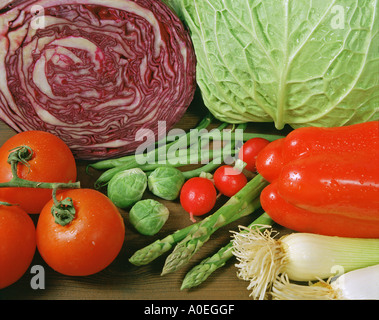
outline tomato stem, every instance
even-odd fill
[[[19,163],[21,163],[26,166],[30,166],[28,162],[33,156],[33,151],[30,147],[26,146],[21,146],[11,150],[7,161],[11,166],[12,179],[6,182],[0,183],[0,187],[32,188],[57,189],[73,189],[80,188],[80,182],[59,183],[43,182],[39,182],[27,180],[19,177],[17,171],[17,167]]]
[[[20,146],[11,150],[7,161],[11,166],[12,177],[10,181],[0,183],[0,187],[31,188],[37,188],[52,189],[52,197],[54,201],[54,205],[52,208],[52,213],[55,218],[55,222],[63,226],[71,222],[75,215],[75,209],[73,206],[72,199],[67,198],[59,202],[56,198],[56,193],[58,189],[73,189],[80,188],[80,182],[59,183],[41,182],[37,182],[24,179],[18,176],[17,167],[20,162],[25,166],[30,167],[28,161],[32,159],[33,155],[33,150],[27,146]],[[2,202],[0,202],[0,205],[12,205]]]
[[[25,146],[20,146],[10,150],[11,151],[8,157],[8,158],[7,162],[11,164],[11,163],[15,162],[16,163],[20,162],[29,167],[30,167],[28,162],[33,156],[33,150],[28,146],[23,145]]]
[[[62,226],[64,226],[70,223],[75,217],[76,212],[75,208],[73,204],[73,200],[69,197],[66,198],[62,200],[61,201],[57,200],[56,195],[57,190],[58,189],[54,188],[52,194],[52,199],[53,197],[54,204],[51,209],[51,212],[54,217],[56,223]]]

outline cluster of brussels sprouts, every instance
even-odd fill
[[[138,168],[130,169],[122,171],[113,176],[108,185],[108,196],[117,207],[125,209],[130,207],[129,218],[131,223],[137,231],[144,235],[154,235],[159,232],[169,217],[169,211],[166,206],[156,200],[150,199],[141,200],[147,188],[157,197],[167,200],[175,200],[179,195],[182,187],[185,181],[185,177],[181,171],[173,167],[167,166],[157,167],[148,177],[145,172]]]

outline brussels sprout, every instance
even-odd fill
[[[120,208],[126,208],[131,206],[142,198],[143,194],[146,189],[147,185],[147,176],[140,168],[136,168],[123,171],[118,173],[109,181],[108,188],[107,192],[108,196],[115,205]]]
[[[150,174],[148,178],[148,186],[150,191],[155,195],[163,199],[168,200],[175,200],[178,196],[180,192],[181,188],[185,181],[185,178],[182,172],[176,168],[167,166],[168,167],[159,167]]]
[[[131,223],[135,228],[138,232],[144,235],[154,235],[159,232],[167,220],[169,216],[169,211],[166,206],[155,200],[151,199],[145,199],[137,202],[131,209],[129,214],[129,218]]]

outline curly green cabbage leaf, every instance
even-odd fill
[[[189,27],[197,58],[197,82],[201,90],[204,102],[211,112],[220,120],[235,123],[250,121],[255,122],[274,122],[278,130],[288,123],[291,127],[312,126],[338,126],[378,119],[379,95],[379,26],[378,0],[317,0],[165,0]]]

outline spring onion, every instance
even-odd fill
[[[379,300],[379,264],[376,265],[354,270],[341,275],[334,279],[332,278],[327,281],[321,281],[308,285],[303,285],[292,283],[291,284],[287,276],[281,276],[279,281],[273,286],[272,295],[273,299],[278,300]]]
[[[279,239],[274,239],[278,232],[272,236],[273,231],[270,227],[262,232],[257,229],[250,229],[245,232],[234,233],[233,252],[237,259],[238,276],[242,279],[250,282],[248,289],[254,299],[265,299],[267,293],[278,280],[280,275],[286,275],[291,281],[311,281],[328,278],[334,275],[336,268],[343,269],[344,273],[357,269],[379,264],[379,239],[345,238],[306,233],[294,233],[283,236]]]

